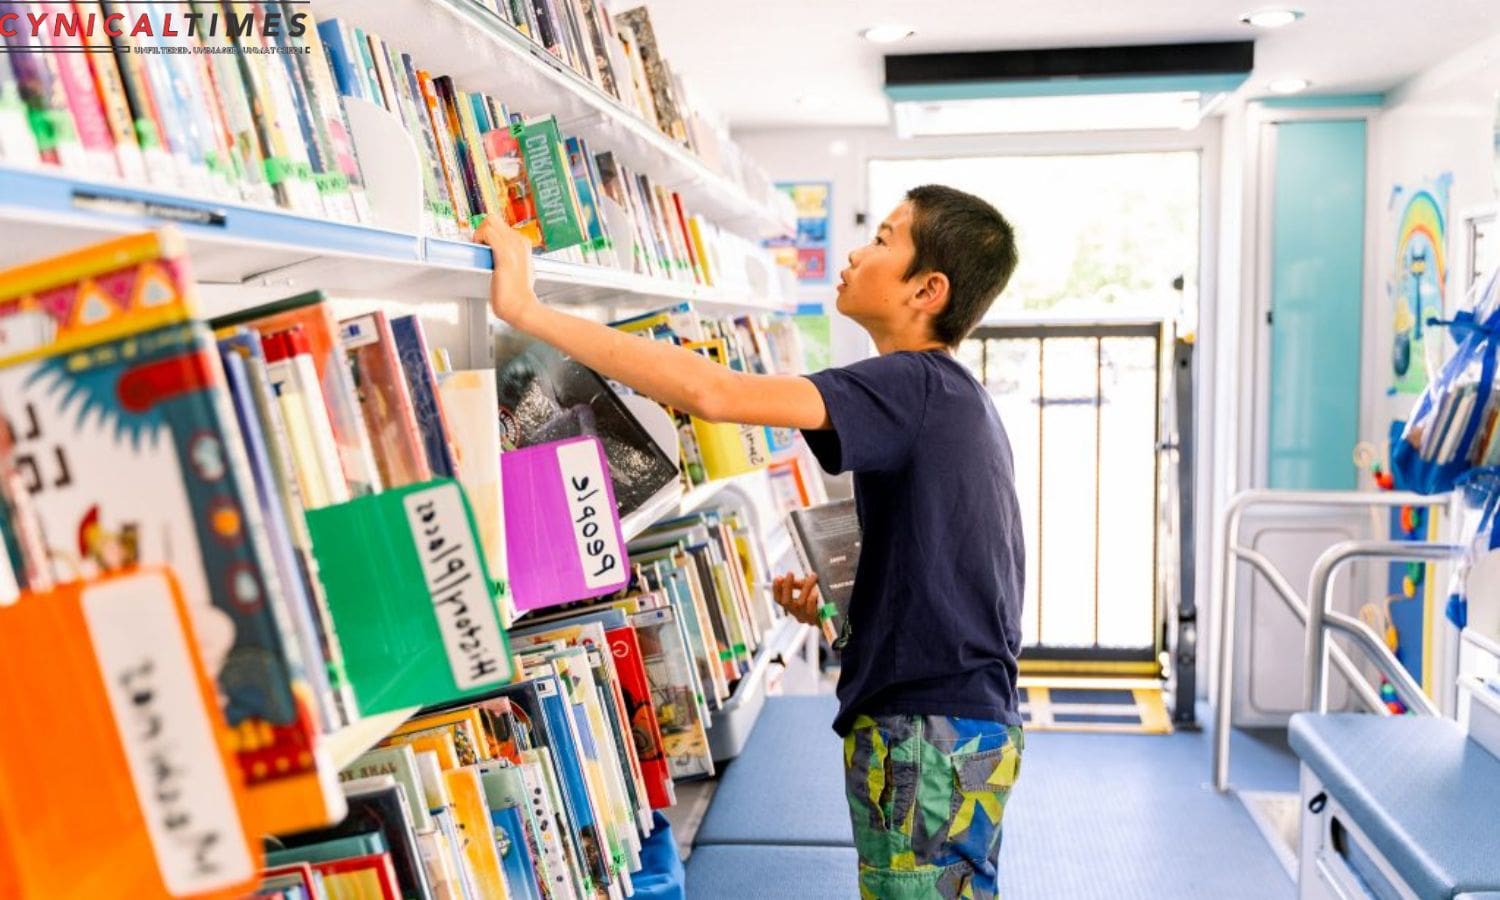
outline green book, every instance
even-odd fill
[[[520,144],[533,196],[546,250],[553,251],[584,244],[588,239],[578,214],[573,178],[555,118],[547,118],[512,126],[512,132]]]

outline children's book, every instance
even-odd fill
[[[824,604],[819,612],[825,634],[835,649],[842,649],[849,637],[849,609],[860,552],[861,530],[854,501],[850,499],[793,511],[788,514],[789,531],[804,571],[818,575],[817,587]]]
[[[381,836],[389,854],[401,896],[407,900],[429,900],[431,893],[416,841],[404,788],[390,775],[381,775],[345,783],[343,787],[348,799],[349,813],[342,821],[329,827],[280,837],[282,847],[291,848],[320,844],[343,838],[375,833]]]
[[[351,496],[358,497],[379,491],[381,483],[339,336],[337,324],[325,296],[319,292],[312,292],[215,319],[213,325],[216,329],[237,325],[250,325],[264,336],[299,326],[308,343],[337,447],[338,458]]]
[[[678,468],[599,375],[544,343],[512,331],[504,331],[495,337],[494,358],[505,449],[518,449],[566,438],[592,434],[603,444],[621,517],[630,514],[678,478]]]
[[[440,397],[424,328],[416,314],[392,318],[391,325],[398,354],[406,379],[421,436],[426,451],[429,467],[434,477],[456,478],[457,474],[456,454],[451,442],[447,419]]]
[[[422,436],[391,326],[384,312],[377,312],[342,320],[339,324],[341,342],[349,362],[365,425],[368,430],[383,484],[388,487],[399,487],[431,480],[432,474],[422,440]]]
[[[464,844],[463,851],[475,878],[481,897],[506,897],[505,879],[497,847],[496,839],[478,769],[472,766],[444,771],[444,778],[452,799],[452,809]]]
[[[51,555],[71,577],[92,579],[140,565],[170,565],[187,600],[199,649],[216,679],[229,726],[258,739],[240,743],[238,760],[251,794],[252,826],[270,834],[320,826],[342,813],[342,798],[319,779],[314,752],[315,719],[304,686],[294,678],[267,585],[275,564],[261,555],[253,485],[233,448],[240,440],[213,337],[195,317],[193,286],[180,236],[168,229],[113,240],[0,274],[0,403],[16,437],[16,454],[30,460],[28,490],[53,549]]]
[[[412,820],[413,829],[418,832],[427,832],[433,828],[429,807],[423,792],[416,756],[409,744],[393,747],[375,748],[362,755],[339,774],[341,783],[385,775],[391,775],[403,789]]]
[[[714,767],[706,729],[694,691],[689,650],[683,644],[672,609],[667,607],[641,611],[630,618],[635,629],[651,692],[651,707],[655,712],[668,767],[673,780],[686,780],[713,776]]]
[[[675,805],[675,791],[657,715],[652,701],[651,688],[637,631],[633,626],[607,630],[606,636],[619,678],[627,713],[629,733],[645,780],[651,809],[664,809]],[[678,650],[687,658],[687,648],[678,646]]]
[[[501,440],[495,379],[489,370],[467,370],[448,373],[439,380],[439,392],[451,429],[450,435],[457,454],[457,477],[471,504],[483,547],[485,560],[492,578],[503,585],[508,581],[508,563],[506,558],[501,457]],[[511,619],[509,591],[504,588],[500,604],[505,617],[502,624],[508,627]]]

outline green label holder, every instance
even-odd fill
[[[333,625],[343,652],[345,673],[361,713],[367,715],[485,695],[514,679],[514,664],[496,601],[499,588],[486,569],[472,509],[461,487],[454,480],[442,479],[383,492],[307,513],[307,519]]]

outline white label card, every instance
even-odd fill
[[[556,450],[573,528],[578,556],[585,583],[591,589],[617,584],[622,580],[623,568],[617,524],[597,446],[590,440],[559,445]]]
[[[156,574],[141,574],[130,578],[100,583],[86,588],[82,600],[83,614],[105,684],[109,704],[122,742],[134,788],[167,891],[176,897],[223,889],[251,878],[254,873],[250,853],[209,715],[203,704],[184,631],[165,578]]]
[[[345,351],[379,342],[379,334],[376,324],[376,317],[372,315],[366,315],[340,323],[339,328],[341,342]]]
[[[511,672],[499,622],[457,485],[447,484],[406,495],[404,504],[416,549],[421,560],[428,589],[456,687],[465,692],[508,682]]]

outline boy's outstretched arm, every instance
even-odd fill
[[[741,374],[687,349],[633,335],[540,304],[535,294],[530,240],[494,217],[484,220],[475,239],[490,246],[495,257],[490,302],[493,313],[513,327],[555,347],[582,364],[661,403],[706,420],[813,429],[829,427],[828,413],[818,389],[805,377]]]

